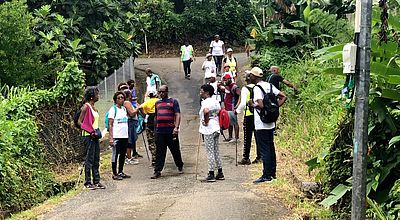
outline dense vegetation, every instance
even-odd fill
[[[59,72],[56,86],[48,90],[36,90],[17,88],[6,86],[2,87],[0,95],[0,138],[0,210],[7,212],[15,212],[23,210],[43,201],[50,196],[58,192],[54,187],[58,185],[54,180],[54,176],[50,169],[49,159],[49,155],[45,154],[46,150],[44,140],[39,140],[39,122],[35,116],[36,111],[43,108],[50,109],[57,106],[64,106],[66,103],[76,105],[76,97],[80,97],[84,84],[84,75],[78,68],[78,62],[72,62],[67,64],[64,70]],[[57,128],[59,132],[63,128]],[[61,149],[66,146],[60,146]]]
[[[304,7],[296,8],[302,10],[295,12],[288,7],[283,6],[279,16],[277,16],[264,28],[259,25],[258,34],[255,40],[257,47],[257,53],[252,62],[266,69],[271,65],[282,65],[284,77],[299,84],[301,94],[292,96],[284,109],[283,119],[280,136],[287,141],[280,144],[299,157],[307,160],[311,170],[318,167],[317,180],[322,183],[327,198],[320,203],[335,210],[335,215],[328,218],[348,218],[351,205],[352,150],[353,140],[352,136],[354,123],[352,95],[354,88],[354,81],[343,75],[341,65],[343,43],[352,42],[351,28],[346,20],[336,19],[344,16],[339,9],[333,16],[332,6],[313,5],[308,2]],[[399,147],[400,121],[399,112],[400,80],[398,53],[400,42],[398,37],[399,31],[398,3],[391,1],[387,3],[393,6],[387,19],[384,2],[380,5],[384,12],[382,16],[379,9],[374,8],[372,51],[370,104],[368,156],[368,216],[375,219],[398,219],[400,215],[399,179],[400,161]],[[352,9],[351,5],[344,4],[340,8]],[[276,12],[276,2],[269,6]],[[341,86],[345,89],[339,97]]]

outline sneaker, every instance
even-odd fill
[[[89,190],[95,190],[96,189],[94,185],[90,183],[88,183],[84,185],[85,188]]]
[[[117,175],[123,178],[123,179],[130,178],[132,177],[122,172]]]
[[[224,174],[222,172],[218,172],[215,178],[217,180],[225,180]]]
[[[139,164],[139,160],[137,159],[132,158],[132,159],[129,160],[129,164],[135,165]]]
[[[123,180],[123,178],[121,176],[117,175],[113,175],[112,178],[114,180]]]
[[[263,177],[263,176],[259,178],[256,180],[252,182],[255,184],[262,183],[266,182],[264,183],[270,183],[274,180],[270,177]]]
[[[234,139],[230,138],[227,138],[229,139],[225,139],[222,141],[226,142],[230,142]]]
[[[257,159],[253,160],[252,164],[255,164],[262,163],[262,160],[260,159],[255,158]]]
[[[250,165],[251,163],[250,159],[247,159],[243,158],[242,160],[238,162],[240,165]]]
[[[183,174],[184,172],[183,171],[183,167],[178,167],[178,170],[179,174]]]
[[[102,184],[100,182],[95,184],[94,183],[94,187],[97,189],[105,189],[106,187]]]
[[[234,138],[233,138],[229,140],[229,143],[233,143],[238,142],[238,139]]]
[[[206,179],[207,182],[215,182],[216,180],[215,176],[213,175],[215,174],[208,174],[208,175]]]
[[[160,177],[161,176],[161,172],[155,171],[157,172],[154,172],[153,177],[152,175],[151,179],[156,179]]]

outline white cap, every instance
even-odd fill
[[[228,47],[227,52],[233,52],[233,49],[231,48],[229,48]]]

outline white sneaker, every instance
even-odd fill
[[[135,165],[139,164],[139,160],[137,159],[132,158],[132,159],[129,160],[129,164]]]

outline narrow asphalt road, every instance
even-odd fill
[[[166,165],[161,178],[154,180],[149,179],[153,171],[149,167],[150,163],[146,158],[142,158],[139,165],[126,165],[125,172],[133,177],[122,181],[113,181],[107,176],[103,175],[104,183],[108,188],[104,190],[85,191],[58,206],[40,218],[45,219],[183,219],[279,219],[289,214],[282,204],[272,198],[261,197],[253,187],[248,166],[235,166],[235,143],[229,144],[221,143],[221,153],[226,180],[209,183],[203,181],[207,173],[207,161],[203,144],[199,145],[198,123],[199,95],[199,87],[202,81],[203,74],[201,70],[202,58],[198,58],[192,65],[192,80],[185,80],[177,58],[155,58],[153,59],[138,59],[134,62],[136,67],[142,69],[149,67],[160,75],[168,84],[171,97],[177,98],[180,103],[182,114],[181,132],[180,137],[181,147],[184,163],[184,174],[179,174],[174,164],[171,156],[168,151]],[[236,54],[241,66],[248,61],[245,54]],[[138,141],[139,152],[145,156],[142,137]],[[198,176],[195,180],[197,151],[199,146]],[[240,158],[243,140],[238,145],[239,149],[238,158]]]

